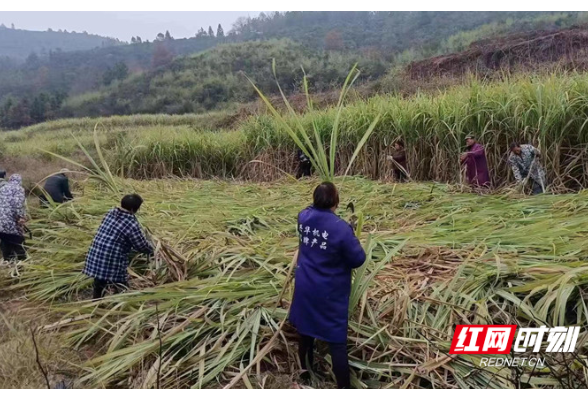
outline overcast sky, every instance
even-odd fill
[[[62,29],[79,32],[85,31],[104,36],[114,37],[129,42],[132,36],[139,36],[144,40],[153,40],[159,31],[163,33],[168,29],[173,37],[178,38],[193,37],[201,26],[206,29],[211,25],[215,31],[219,23],[223,26],[225,32],[229,31],[233,23],[239,16],[256,16],[260,13],[255,11],[198,12],[194,11],[180,12],[173,11],[163,12],[115,12],[0,12],[0,22],[9,27],[13,22],[17,29],[36,30],[46,31],[49,27],[55,30]]]

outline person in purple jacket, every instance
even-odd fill
[[[320,184],[315,190],[313,196],[313,205],[300,212],[298,216],[299,251],[295,276],[295,289],[289,319],[300,335],[299,344],[299,356],[302,369],[307,371],[302,375],[309,376],[308,371],[313,369],[313,355],[315,338],[328,343],[332,360],[333,370],[339,388],[350,388],[350,376],[347,351],[348,314],[352,269],[359,267],[365,262],[366,255],[351,226],[335,214],[339,201],[338,191],[333,183],[326,182]]]
[[[485,151],[484,147],[476,141],[475,137],[471,134],[466,136],[465,140],[466,140],[467,151],[461,155],[460,159],[462,164],[466,164],[466,173],[469,184],[473,186],[481,186],[490,187],[490,181]]]

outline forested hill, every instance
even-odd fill
[[[396,66],[435,55],[463,51],[474,41],[512,32],[573,26],[586,20],[586,12],[366,12],[288,12],[261,14],[255,18],[240,18],[229,31],[218,25],[195,31],[195,37],[176,40],[170,32],[158,33],[151,43],[148,38],[132,38],[130,44],[102,47],[102,39],[92,50],[33,52],[22,63],[0,56],[0,129],[12,129],[65,116],[94,116],[136,113],[186,113],[218,109],[255,98],[249,84],[243,80],[243,72],[254,78],[256,83],[269,89],[270,94],[275,87],[269,69],[273,57],[284,64],[281,73],[285,89],[291,91],[300,87],[300,65],[304,66],[315,90],[328,89],[338,85],[354,63],[359,60],[363,79],[377,79]],[[94,36],[61,32],[36,32],[43,35],[55,35]],[[19,29],[0,29],[0,36],[19,33]],[[21,45],[21,52],[29,52],[31,48]]]
[[[63,52],[92,49],[97,47],[114,46],[112,45],[123,44],[119,40],[92,34],[50,30],[46,31],[33,31],[17,29],[0,24],[0,57],[12,59],[16,61],[24,61],[32,52],[42,57],[48,57],[51,52]]]

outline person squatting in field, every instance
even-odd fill
[[[59,174],[54,175],[48,178],[47,179],[44,185],[44,190],[54,203],[63,203],[72,200],[73,196],[70,190],[69,184],[69,180],[66,174],[69,171],[66,169],[62,169]],[[41,203],[42,206],[46,206],[48,202],[46,195],[42,194],[40,197]]]
[[[132,250],[149,256],[153,255],[153,247],[146,238],[135,215],[140,208],[143,202],[142,198],[136,194],[123,196],[120,207],[111,209],[104,218],[94,238],[87,255],[83,273],[94,278],[93,291],[93,299],[103,298],[108,285],[114,285],[117,292],[127,287],[127,270],[129,263],[129,254]]]
[[[308,371],[313,370],[314,339],[319,339],[329,344],[334,374],[339,388],[350,388],[350,376],[347,351],[348,314],[352,269],[359,267],[365,262],[366,255],[351,226],[334,213],[340,201],[337,190],[333,183],[325,182],[316,187],[313,196],[313,205],[300,212],[298,216],[299,250],[295,275],[295,287],[289,319],[300,335],[299,344],[299,356],[304,379],[311,377]]]

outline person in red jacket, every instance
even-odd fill
[[[473,186],[477,186],[490,187],[490,181],[487,162],[484,147],[476,141],[475,137],[471,134],[466,136],[465,140],[466,140],[467,151],[461,155],[460,159],[462,164],[465,164],[468,183]]]

